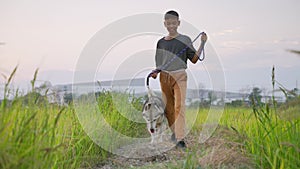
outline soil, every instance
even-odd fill
[[[198,141],[198,137],[196,133],[190,133],[185,139],[188,148],[176,148],[174,143],[165,138],[163,142],[154,144],[147,143],[124,146],[118,150],[122,154],[127,154],[124,156],[112,156],[105,162],[100,163],[93,167],[93,169],[103,169],[136,168],[187,168],[224,168],[255,168],[253,162],[244,149],[244,145],[239,142],[247,138],[243,138],[232,129],[224,127],[218,127],[214,134],[205,142],[201,144]]]

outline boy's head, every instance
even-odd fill
[[[175,11],[171,10],[167,12],[166,13],[164,17],[165,21],[164,20],[164,24],[168,31],[170,35],[176,35],[177,33],[177,29],[180,24],[179,18],[179,14]]]
[[[167,12],[166,13],[164,17],[165,20],[170,19],[175,19],[179,20],[179,15],[176,11],[172,10],[171,10]]]

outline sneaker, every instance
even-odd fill
[[[181,148],[186,148],[186,145],[184,141],[182,140],[178,142],[177,141],[176,147]]]
[[[175,143],[176,143],[177,139],[176,141],[175,133],[174,132],[171,136],[171,141]]]

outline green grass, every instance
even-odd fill
[[[0,168],[79,168],[85,166],[90,166],[105,160],[111,155],[96,145],[84,131],[79,122],[72,106],[64,107],[49,104],[43,101],[36,103],[37,98],[34,94],[25,105],[22,97],[13,100],[10,105],[0,108]],[[300,164],[300,155],[299,135],[300,129],[299,118],[291,119],[278,118],[273,109],[264,107],[255,113],[251,108],[226,108],[220,121],[220,126],[227,126],[242,136],[240,140],[235,140],[244,144],[251,158],[255,160],[258,168],[297,168]],[[104,116],[106,121],[118,131],[126,135],[134,137],[147,137],[147,133],[145,124],[135,123],[120,115],[118,111],[114,107],[110,92],[105,92],[102,96],[98,98],[99,108]],[[201,131],[202,126],[207,116],[208,109],[200,109],[194,125],[192,131],[196,133]],[[187,159],[184,165],[188,164],[198,166]],[[196,111],[187,109],[187,119],[191,113]],[[106,143],[108,143],[114,138],[108,138]]]
[[[30,101],[25,106],[23,98],[14,99],[10,106],[7,106],[0,109],[0,122],[1,126],[0,133],[0,168],[78,168],[85,161],[91,161],[91,159],[97,156],[102,150],[92,142],[82,129],[71,107],[61,107],[45,103],[36,104]],[[87,149],[87,147],[92,147],[92,149]],[[86,158],[87,155],[90,158]]]
[[[36,78],[36,71],[32,85],[33,91],[26,96],[19,96],[10,102],[7,98],[8,86],[16,70],[16,68],[5,84],[5,98],[0,107],[0,168],[6,169],[23,168],[88,168],[98,163],[105,162],[111,154],[97,145],[97,140],[91,140],[96,137],[101,138],[102,144],[109,146],[114,139],[114,135],[104,134],[109,130],[103,129],[103,121],[107,122],[113,129],[127,136],[136,137],[145,137],[149,136],[144,123],[138,123],[128,120],[124,115],[136,118],[141,118],[141,100],[133,97],[132,101],[128,101],[129,94],[112,93],[105,91],[101,93],[97,99],[96,108],[87,102],[82,101],[79,107],[73,107],[72,105],[65,107],[48,103],[46,98],[34,92],[34,82]],[[270,105],[261,105],[250,108],[240,107],[226,107],[219,124],[221,126],[226,126],[234,132],[239,135],[238,139],[229,136],[228,139],[242,144],[250,158],[254,160],[257,168],[278,168],[291,169],[300,167],[300,121],[299,115],[300,105],[300,97],[279,107],[274,107]],[[200,133],[207,117],[209,109],[201,107],[199,112],[194,109],[187,109],[187,120],[194,121],[191,133]],[[200,166],[199,161],[193,157],[197,151],[191,150],[190,155],[188,155],[181,165],[176,166],[166,163],[170,168],[188,168]],[[82,128],[89,129],[90,133],[86,133]],[[114,148],[122,145],[122,143],[118,143]],[[104,135],[99,134],[101,129]],[[125,112],[125,114],[120,114],[120,112]],[[83,112],[78,114],[76,111]]]
[[[264,107],[254,108],[254,110],[232,109],[226,109],[220,124],[230,127],[234,129],[241,135],[245,138],[243,141],[246,146],[248,152],[255,161],[258,168],[298,168],[300,165],[300,151],[299,153],[300,144],[299,140],[300,136],[300,119],[298,118],[287,120],[279,118],[277,113],[272,109],[271,110],[268,106]]]
[[[273,168],[271,169],[280,168],[284,169],[288,168],[291,169],[300,167],[300,144],[299,140],[300,136],[300,123],[299,112],[289,111],[300,108],[300,99],[297,100],[299,101],[294,101],[289,104],[284,104],[282,108],[279,108],[277,112],[269,106],[256,107],[252,109],[243,107],[240,108],[226,107],[219,123],[220,126],[227,127],[237,134],[240,137],[229,136],[227,134],[229,140],[241,143],[246,151],[249,157],[255,162],[256,168]],[[209,110],[204,108],[199,111],[198,117],[193,128],[192,132],[197,133],[201,132],[202,126]],[[190,165],[199,166],[198,161],[195,162]],[[296,118],[285,118],[289,115]],[[289,107],[289,109],[284,109],[284,107]],[[299,104],[294,104],[298,102]]]
[[[35,92],[34,87],[38,70],[36,70],[33,80],[31,81],[32,91],[25,96],[17,96],[11,101],[7,99],[10,92],[9,85],[17,69],[17,66],[6,82],[4,92],[4,99],[1,104],[0,111],[0,168],[7,169],[12,169],[16,168],[21,169],[34,168],[77,168],[97,162],[104,157],[107,152],[104,151],[93,142],[89,138],[84,131],[79,122],[72,106],[66,107],[62,107],[57,105],[49,104],[46,98]]]

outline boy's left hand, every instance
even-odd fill
[[[203,33],[201,37],[201,41],[205,43],[206,42],[208,38],[207,39],[207,34],[205,33]]]

